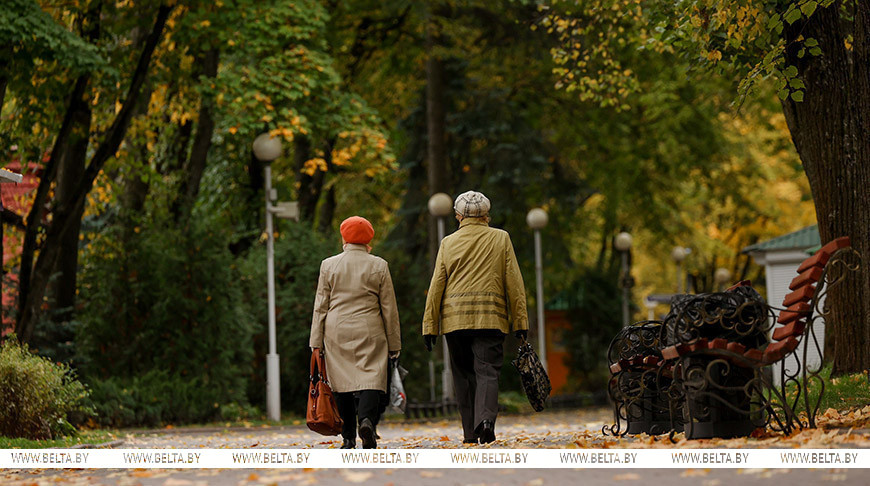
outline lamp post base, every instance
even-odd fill
[[[280,421],[281,417],[280,398],[280,389],[279,354],[267,354],[267,414],[269,419],[273,421]]]

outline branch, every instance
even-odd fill
[[[44,244],[36,263],[30,283],[30,289],[21,308],[20,319],[16,330],[20,338],[26,342],[31,338],[38,316],[38,312],[46,290],[51,272],[60,252],[60,243],[64,235],[73,225],[73,216],[84,206],[86,197],[103,165],[117,150],[124,137],[146,77],[152,56],[161,36],[172,7],[164,5],[159,8],[155,24],[146,42],[131,82],[127,97],[104,141],[95,153],[79,184],[69,198],[64,201],[55,211],[53,221],[47,233]]]
[[[96,150],[82,180],[77,188],[76,194],[82,197],[89,192],[93,182],[107,160],[115,154],[124,138],[129,125],[142,87],[146,79],[151,59],[165,27],[166,21],[174,6],[162,5],[159,9],[155,23],[147,39],[132,79],[127,96],[115,120],[109,130],[103,142]]]

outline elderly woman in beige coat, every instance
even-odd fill
[[[345,251],[322,261],[315,302],[310,339],[310,347],[324,350],[327,376],[335,396],[338,409],[343,422],[343,448],[355,448],[357,417],[359,422],[359,434],[364,448],[376,448],[375,427],[378,421],[381,394],[387,392],[388,358],[397,358],[401,348],[400,325],[394,290],[387,262],[381,258],[370,254],[369,243],[375,234],[371,223],[363,218],[355,216],[344,221],[340,228]]]

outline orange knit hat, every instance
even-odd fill
[[[341,235],[347,243],[356,244],[368,244],[372,239],[374,235],[374,230],[372,224],[364,218],[357,216],[353,216],[343,221],[340,226],[340,231]]]

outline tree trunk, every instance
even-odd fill
[[[30,336],[25,337],[25,331],[22,316],[30,292],[33,269],[33,261],[37,248],[37,236],[41,225],[47,198],[61,159],[65,157],[72,128],[75,100],[82,98],[89,82],[89,76],[85,75],[78,78],[71,94],[69,107],[66,112],[54,144],[48,161],[43,169],[32,205],[27,217],[22,246],[21,260],[19,269],[18,298],[19,319],[16,325],[16,334],[20,340],[26,341]]]
[[[300,136],[296,138],[295,151],[295,165],[298,188],[297,192],[300,216],[300,221],[313,222],[315,217],[317,204],[321,194],[325,173],[318,169],[313,175],[309,175],[303,172],[305,162],[311,159],[311,143],[309,138],[304,136]]]
[[[196,134],[194,138],[179,197],[175,210],[176,221],[182,222],[188,219],[198,196],[201,181],[207,162],[207,157],[211,146],[215,123],[213,116],[213,100],[209,97],[203,96],[201,101]],[[219,54],[218,50],[213,48],[205,52],[201,60],[202,71],[207,80],[212,80],[216,77],[218,69]]]
[[[124,138],[146,77],[154,51],[159,41],[173,7],[163,4],[158,10],[155,22],[142,51],[124,102],[114,121],[108,130],[103,141],[95,151],[90,162],[67,204],[59,204],[53,213],[53,220],[48,230],[31,278],[29,291],[21,311],[16,331],[22,341],[29,342],[33,334],[50,276],[60,252],[60,243],[65,235],[75,224],[73,215],[78,214],[83,210],[87,195],[92,187],[95,179],[108,159],[114,155]]]
[[[446,176],[447,172],[446,146],[446,120],[444,70],[443,61],[434,54],[436,36],[433,31],[435,27],[430,23],[427,29],[426,45],[428,57],[426,64],[426,83],[427,155],[427,173],[429,193],[430,196],[440,192],[448,192]],[[434,268],[435,259],[439,246],[436,217],[429,216],[429,239],[430,267]]]
[[[833,359],[834,374],[859,371],[870,368],[870,276],[870,261],[870,5],[866,2],[855,2],[854,38],[852,49],[845,48],[845,39],[848,33],[841,24],[839,3],[835,2],[831,7],[818,9],[809,19],[793,24],[786,29],[786,64],[796,66],[806,86],[804,101],[799,103],[789,99],[782,103],[793,141],[802,161],[813,195],[822,243],[843,236],[850,236],[853,247],[861,254],[863,267],[857,275],[852,275],[827,296],[832,313],[826,323],[826,356]],[[801,43],[795,42],[799,35],[817,40],[823,52],[818,56],[807,55],[800,59],[797,54]]]
[[[74,191],[84,173],[90,136],[92,117],[90,106],[90,97],[86,92],[83,96],[72,100],[71,106],[73,122],[69,140],[69,149],[63,158],[58,169],[56,199],[62,205],[71,204],[75,197]],[[75,303],[80,228],[83,209],[83,205],[81,210],[70,215],[73,221],[69,230],[64,235],[60,243],[60,251],[55,270],[60,275],[54,284],[55,309],[65,310],[57,316],[58,321],[69,320],[72,316]]]
[[[2,109],[5,97],[6,90],[8,82],[8,78],[4,75],[0,77],[0,113],[2,113]],[[0,71],[5,71],[6,67],[5,65],[0,66]]]
[[[318,222],[318,230],[329,237],[332,227],[332,223],[335,215],[335,211],[337,206],[335,185],[333,180],[333,184],[329,186],[323,202],[320,207]],[[324,144],[324,158],[326,162],[327,172],[333,172],[335,168],[332,163],[332,154],[335,141],[335,136],[326,140]]]
[[[135,231],[135,227],[139,222],[136,217],[142,211],[150,188],[148,183],[134,167],[123,173],[123,193],[118,196],[120,208],[119,213],[122,228],[122,241],[129,241]],[[136,160],[136,167],[149,167],[149,153],[146,140],[137,141],[128,139],[126,143],[131,147],[130,153]],[[147,114],[150,98],[153,91],[149,85],[142,92],[133,117]]]

